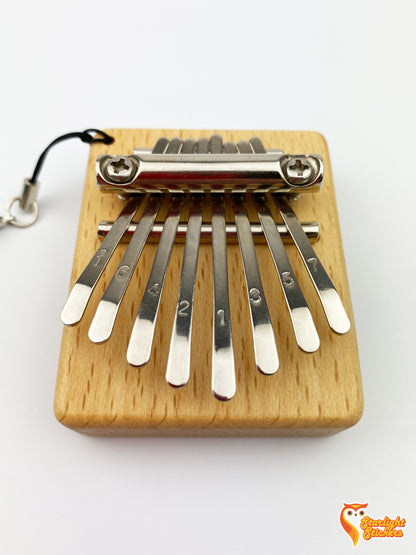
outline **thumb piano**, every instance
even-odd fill
[[[112,145],[91,145],[69,296],[61,315],[64,325],[55,399],[55,415],[62,424],[86,435],[166,435],[233,436],[326,435],[353,426],[362,415],[363,399],[357,347],[328,152],[324,138],[316,132],[157,130],[114,129],[106,131],[116,139]]]

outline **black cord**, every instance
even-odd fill
[[[32,176],[29,181],[31,183],[35,183],[42,168],[46,157],[50,149],[57,144],[66,140],[74,138],[79,138],[82,142],[90,144],[95,143],[103,143],[107,145],[114,143],[114,138],[102,131],[97,129],[88,129],[81,132],[73,132],[65,134],[57,138],[49,144],[39,157]],[[91,133],[95,133],[97,135],[91,135]],[[100,138],[96,136],[100,134]]]

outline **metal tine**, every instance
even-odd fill
[[[279,366],[279,361],[275,339],[265,295],[262,284],[249,220],[243,198],[243,194],[231,194],[235,216],[235,220],[244,270],[247,288],[252,328],[256,363],[258,370],[265,374],[275,374]]]
[[[74,285],[64,306],[61,313],[61,320],[66,325],[73,325],[79,322],[84,312],[93,290],[99,279],[104,269],[128,227],[134,215],[137,211],[142,202],[143,197],[134,197],[127,203],[123,209],[102,243]]]
[[[276,229],[276,225],[266,204],[264,194],[252,196],[265,236],[275,264],[289,310],[296,339],[300,348],[306,352],[315,352],[319,347],[320,341],[309,309],[303,294],[296,278],[283,244],[282,240]]]
[[[232,154],[237,153],[237,148],[234,142],[228,141],[226,142],[225,142],[223,146],[224,152],[226,154]]]
[[[155,257],[151,272],[133,328],[127,352],[127,359],[130,364],[134,366],[141,366],[149,362],[157,316],[166,274],[168,267],[185,196],[184,194],[173,194],[171,200],[163,230]]]
[[[196,153],[201,154],[208,154],[209,152],[209,148],[210,144],[208,138],[201,138],[197,141],[196,146]]]
[[[193,154],[195,150],[196,146],[196,142],[195,139],[191,138],[189,138],[184,141],[181,153],[184,154]]]
[[[266,149],[264,147],[263,143],[260,138],[256,137],[252,137],[249,141],[251,147],[256,154],[261,154],[266,153]]]
[[[153,154],[164,154],[170,142],[169,139],[165,138],[166,137],[162,137],[157,140],[157,141],[152,151]]]
[[[146,364],[150,358],[151,349],[159,306],[165,278],[179,222],[184,200],[184,194],[173,194],[168,211],[151,272],[133,328],[127,351],[127,361],[134,366],[140,366]],[[171,140],[165,153],[178,153],[183,145],[182,139],[177,137]]]
[[[241,194],[232,194],[233,206],[235,214],[235,220],[247,287],[253,335],[256,364],[259,370],[266,374],[273,374],[278,370],[279,361],[275,339],[265,295],[263,288],[250,224],[244,200],[245,196]],[[255,153],[261,153],[265,151],[262,141],[255,137],[250,140],[250,145]]]
[[[227,254],[224,195],[220,193],[211,193],[212,211],[212,247],[213,281],[214,288],[213,295],[214,303],[213,326],[212,371],[212,392],[217,399],[225,401],[230,399],[235,395],[236,387],[234,357],[232,341],[231,323],[229,302]],[[211,140],[211,153],[223,152],[222,141],[215,136]]]
[[[254,152],[251,145],[248,141],[244,140],[242,140],[237,143],[237,148],[240,154],[253,154]]]
[[[329,324],[333,331],[340,334],[344,334],[348,332],[351,326],[350,321],[337,291],[319,259],[294,212],[286,200],[275,195],[272,197],[277,206],[289,232],[298,250],[312,280],[321,302]]]
[[[177,304],[175,321],[173,325],[166,374],[166,380],[172,387],[182,387],[188,382],[190,373],[191,340],[194,294],[198,259],[204,194],[193,194],[190,200],[191,204],[187,228],[183,259]]]
[[[212,135],[210,139],[210,152],[213,154],[222,154],[223,152],[223,140],[221,135]]]
[[[144,211],[122,259],[110,283],[104,293],[99,303],[94,317],[91,323],[88,334],[92,342],[99,343],[105,341],[109,338],[112,332],[116,316],[119,308],[145,244],[149,235],[152,230],[155,219],[161,205],[164,195],[160,194],[155,194],[150,196]]]
[[[211,196],[212,208],[212,251],[214,298],[213,332],[212,367],[212,389],[214,396],[220,400],[229,400],[234,396],[236,389],[234,360],[229,302],[227,257],[226,234],[224,211],[224,194],[214,192]]]
[[[180,153],[183,145],[183,140],[179,137],[174,137],[170,142],[165,152],[165,154],[176,154]]]

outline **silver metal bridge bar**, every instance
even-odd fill
[[[319,191],[323,177],[323,163],[320,155],[296,155],[296,158],[305,159],[311,168],[311,179],[303,184],[295,182],[286,172],[287,161],[295,155],[285,155],[280,152],[254,153],[251,144],[247,141],[240,141],[237,146],[239,152],[232,154],[228,152],[214,152],[215,136],[210,140],[198,140],[195,154],[178,153],[174,155],[169,149],[177,146],[181,140],[171,140],[165,153],[137,154],[130,157],[137,169],[130,182],[114,182],[106,173],[105,168],[111,158],[108,154],[98,159],[97,170],[97,180],[99,188],[105,191],[121,191],[133,193],[141,190],[168,189],[173,191],[178,189],[227,190],[236,186],[244,190],[279,190],[283,192],[294,192]],[[249,150],[245,150],[244,143],[249,146]]]
[[[301,225],[310,242],[316,242],[319,238],[319,226],[317,222],[302,222]],[[251,234],[255,243],[265,243],[266,241],[262,229],[261,224],[251,223],[250,226]],[[148,239],[151,243],[159,241],[164,225],[162,222],[156,222],[153,226]],[[227,242],[238,242],[237,229],[235,223],[226,223],[226,228]],[[209,223],[202,223],[201,230],[201,243],[210,242],[212,235],[212,225]],[[285,224],[277,222],[276,227],[284,243],[292,243],[292,239]],[[177,242],[184,242],[187,234],[188,223],[179,223],[175,240]],[[113,223],[104,221],[99,224],[97,232],[98,237],[104,238],[112,227]],[[129,242],[138,224],[133,221],[129,226],[120,242]]]

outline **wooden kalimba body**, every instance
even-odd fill
[[[55,399],[55,414],[61,423],[81,433],[103,435],[321,435],[337,432],[357,423],[364,408],[358,355],[327,146],[323,137],[315,132],[134,130],[109,130],[115,141],[111,146],[93,145],[90,155],[71,282],[76,283],[77,299],[84,297],[75,319],[68,304],[63,312],[64,328]],[[287,233],[293,208],[311,241],[315,241],[319,225],[319,239],[311,252],[305,242],[305,263]],[[103,220],[115,221],[124,206],[124,222],[119,231],[120,243],[112,255],[105,243],[112,232]],[[201,240],[189,245],[185,242],[192,212],[194,219],[192,235],[202,217]],[[347,313],[322,275],[320,261],[330,275]],[[85,278],[97,281],[87,304]],[[276,225],[285,242],[284,252],[279,238],[269,239]],[[259,276],[252,259],[251,233],[254,237]],[[312,281],[316,275],[328,319]],[[195,289],[188,277],[196,263]],[[222,250],[225,229],[227,233],[226,251]],[[175,239],[169,260],[169,243]],[[184,250],[187,267],[183,276]],[[323,166],[326,176],[321,188]],[[169,261],[165,278],[163,267]],[[250,225],[245,218],[246,206]]]

